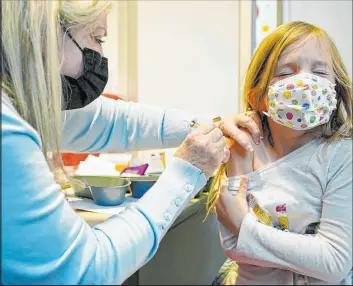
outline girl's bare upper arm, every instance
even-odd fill
[[[234,176],[238,176],[247,174],[253,172],[253,152],[249,152],[245,150],[242,146],[236,143],[234,143],[230,150],[230,158],[227,164],[227,176],[229,177]],[[248,135],[251,141],[251,136],[249,133]]]

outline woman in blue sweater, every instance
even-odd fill
[[[230,116],[217,125],[210,123],[198,126],[196,119],[178,111],[160,109],[133,103],[116,102],[100,97],[108,78],[107,59],[102,56],[101,42],[106,33],[106,19],[109,1],[21,1],[1,1],[2,23],[1,54],[2,128],[2,284],[98,284],[121,283],[149,260],[155,253],[161,240],[173,222],[187,204],[200,190],[222,161],[226,161],[229,153],[226,148],[224,133],[245,146],[249,143],[236,125],[247,127],[254,135],[254,141],[260,141],[260,132],[254,120],[244,116]],[[47,156],[48,151],[57,152],[61,150],[77,152],[122,152],[150,148],[175,147],[180,145],[173,159],[152,189],[136,203],[129,205],[125,211],[92,228],[74,212],[65,199],[48,166],[52,162]]]

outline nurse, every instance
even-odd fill
[[[2,23],[1,53],[2,107],[2,201],[2,284],[119,284],[150,260],[168,229],[187,204],[201,189],[219,165],[229,157],[224,136],[228,135],[245,147],[251,144],[237,126],[247,127],[257,143],[260,139],[260,131],[254,119],[241,115],[231,116],[217,124],[211,123],[202,124],[195,118],[176,110],[166,110],[133,103],[116,102],[100,96],[108,80],[108,61],[102,54],[101,42],[107,31],[107,13],[110,3],[105,1],[1,1]],[[73,210],[65,199],[48,166],[53,163],[47,155],[47,151],[98,152],[122,152],[152,148],[163,148],[180,146],[174,157],[152,189],[137,202],[128,206],[125,211],[92,228]]]

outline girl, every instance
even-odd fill
[[[249,65],[244,91],[247,108],[261,116],[265,136],[260,145],[254,147],[254,154],[246,154],[236,143],[231,151],[231,158],[226,167],[228,179],[219,184],[219,198],[215,201],[217,190],[209,197],[209,209],[216,205],[217,216],[221,224],[221,243],[229,259],[221,270],[221,276],[213,283],[220,284],[351,284],[349,273],[352,266],[352,85],[332,39],[321,28],[302,22],[292,22],[279,27],[262,42]],[[221,179],[223,167],[218,174]],[[248,178],[241,179],[246,173]]]

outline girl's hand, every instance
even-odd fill
[[[216,202],[216,210],[217,218],[220,222],[224,226],[237,236],[239,235],[241,225],[243,220],[249,209],[246,198],[247,189],[248,185],[247,184],[248,180],[247,176],[242,176],[239,189],[236,195],[234,196],[229,192],[228,187],[228,182],[227,178],[223,178],[222,183],[222,187],[218,198]]]

